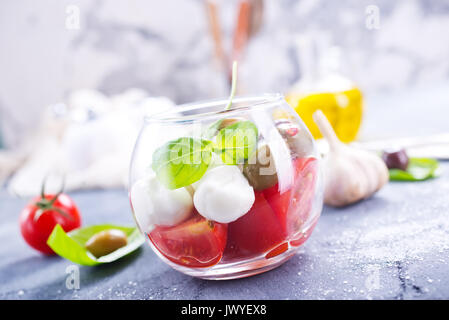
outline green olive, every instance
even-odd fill
[[[246,119],[242,118],[226,118],[222,120],[218,128],[218,130],[220,130],[232,125],[240,121],[244,121]]]
[[[310,155],[313,151],[313,141],[311,136],[306,130],[301,128],[296,124],[288,120],[282,120],[278,122],[277,121],[276,125],[279,132],[286,142],[290,150],[292,156],[301,158]]]
[[[93,254],[97,258],[108,254],[124,246],[126,246],[127,242],[127,238],[126,234],[122,231],[117,229],[111,229],[102,231],[94,235],[86,242],[85,246],[87,250]]]
[[[256,190],[263,190],[271,187],[275,185],[278,181],[276,170],[273,157],[271,154],[270,149],[267,145],[263,145],[249,158],[248,163],[245,164],[243,168],[243,173],[252,187]]]

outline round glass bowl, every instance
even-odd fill
[[[271,94],[259,96],[234,97],[231,107],[226,109],[229,100],[218,100],[182,105],[171,111],[146,118],[135,147],[131,163],[129,191],[131,204],[137,225],[159,257],[174,269],[192,276],[208,279],[229,279],[245,277],[267,271],[281,264],[291,257],[309,237],[322,211],[322,182],[319,157],[312,136],[296,113],[285,101],[282,95]]]

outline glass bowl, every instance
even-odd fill
[[[182,105],[170,111],[146,118],[135,146],[131,163],[129,190],[130,201],[136,223],[155,253],[165,262],[176,270],[192,276],[208,279],[231,279],[249,276],[273,269],[292,257],[309,237],[320,215],[322,208],[322,181],[319,157],[311,134],[296,113],[278,93],[259,96],[244,96],[234,98],[231,107],[226,109],[229,100],[218,100]]]

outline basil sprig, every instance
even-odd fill
[[[207,170],[210,164],[212,157],[212,151],[220,155],[223,162],[229,165],[235,165],[244,162],[252,153],[256,148],[258,136],[258,130],[254,123],[250,121],[241,121],[220,129],[223,120],[221,118],[206,129],[201,138],[184,137],[169,141],[160,147],[153,153],[152,162],[152,168],[161,183],[170,189],[175,189],[187,186],[199,180]],[[225,110],[230,110],[236,90],[237,70],[237,63],[234,61],[232,73],[232,81],[231,92]],[[216,143],[211,141],[216,134]]]
[[[216,138],[217,147],[224,163],[231,165],[241,164],[245,160],[252,154],[256,147],[258,135],[258,128],[250,121],[241,121],[220,130]]]
[[[229,96],[227,105],[226,105],[224,110],[228,110],[231,108],[233,100],[234,97],[236,92],[237,76],[237,61],[234,61],[233,64],[232,70],[232,74],[231,91]],[[211,124],[205,131],[203,135],[203,137],[207,138],[211,138],[215,136],[218,132],[223,120],[224,119],[220,119]]]
[[[241,121],[220,130],[217,135],[216,143],[206,139],[195,138],[191,137],[184,137],[169,141],[160,147],[153,153],[152,162],[152,168],[161,183],[169,189],[175,189],[187,186],[199,180],[204,174],[208,168],[212,160],[212,151],[220,155],[223,162],[229,165],[235,165],[244,162],[255,149],[257,144],[258,132],[257,127],[250,121]]]
[[[406,171],[398,169],[389,169],[390,180],[395,181],[421,181],[436,177],[439,175],[439,165],[438,161],[434,159],[424,158],[409,158],[409,163],[407,167]]]
[[[210,163],[212,155],[213,145],[212,141],[189,137],[183,137],[167,142],[153,153],[152,167],[158,178],[161,183],[170,189],[177,189],[191,184],[201,178],[206,171]]]

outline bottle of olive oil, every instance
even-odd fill
[[[315,55],[309,50],[308,54],[302,54],[300,58],[301,70],[303,74],[300,81],[296,83],[286,95],[286,100],[295,110],[303,120],[313,135],[316,139],[322,137],[317,127],[312,118],[312,114],[320,108],[328,118],[340,140],[344,142],[351,142],[356,138],[361,124],[363,109],[363,100],[361,91],[354,83],[340,73],[340,51],[336,46],[328,50],[323,54],[318,64],[313,63],[311,57]]]

